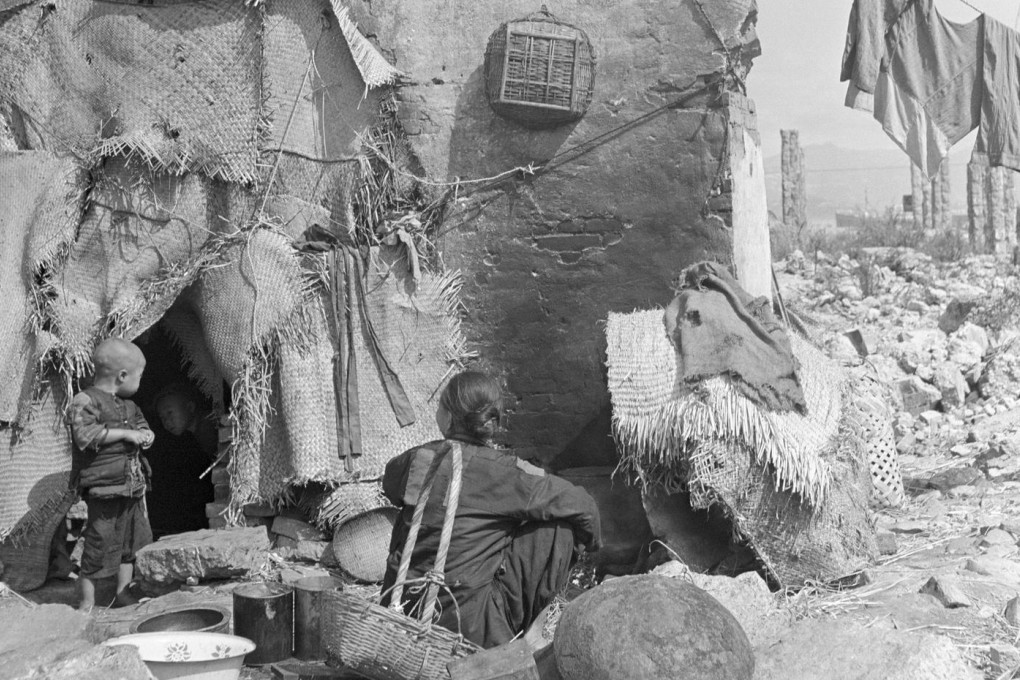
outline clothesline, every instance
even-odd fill
[[[1006,20],[1005,14],[998,11],[992,11],[992,8],[986,4],[984,6],[980,0],[958,0],[963,4],[983,14],[990,15],[1001,23],[1015,30],[1020,30],[1020,7],[1018,7],[1012,21]]]

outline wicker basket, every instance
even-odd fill
[[[323,594],[321,616],[321,646],[330,664],[352,670],[372,680],[450,680],[446,665],[451,661],[477,652],[481,649],[458,634],[434,625],[432,621],[450,543],[462,479],[462,452],[459,444],[453,443],[435,455],[425,477],[406,540],[390,599],[393,604],[387,608],[344,591]],[[451,454],[452,474],[446,498],[446,511],[432,576],[408,581],[407,574],[425,509],[440,462]],[[420,620],[405,615],[401,604],[404,585],[419,584],[426,590],[421,600]]]
[[[332,546],[333,552],[339,566],[345,573],[361,582],[368,583],[379,583],[384,579],[390,539],[397,514],[397,509],[390,507],[381,507],[364,512],[345,522],[335,530]]]
[[[486,88],[490,105],[497,114],[533,128],[550,127],[574,121],[582,117],[592,101],[595,75],[595,56],[590,42],[583,30],[557,20],[543,5],[542,10],[525,18],[502,24],[489,38],[485,56]]]

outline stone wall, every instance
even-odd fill
[[[436,183],[490,177],[516,167],[542,164],[556,156],[570,160],[539,176],[514,179],[480,192],[467,183],[448,216],[440,244],[445,264],[464,273],[465,328],[483,366],[501,375],[514,398],[507,437],[521,455],[552,459],[606,408],[603,323],[608,313],[666,305],[672,297],[670,282],[682,268],[703,258],[733,263],[726,97],[720,94],[736,88],[757,52],[754,0],[564,0],[550,7],[560,19],[584,28],[593,43],[598,62],[594,100],[586,116],[577,123],[543,131],[530,130],[495,115],[486,102],[483,67],[487,38],[500,24],[538,10],[540,2],[456,0],[354,0],[349,4],[360,27],[412,81],[398,91],[400,118],[428,177]],[[613,455],[603,420],[595,436],[570,456],[572,464],[602,464]],[[568,152],[579,144],[604,135],[587,153]],[[647,115],[639,124],[620,127]]]

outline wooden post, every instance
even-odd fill
[[[924,193],[925,181],[921,169],[913,163],[911,163],[911,185],[913,227],[916,233],[924,231]]]
[[[979,253],[985,252],[986,210],[985,186],[987,169],[985,164],[976,161],[972,158],[967,167],[967,195],[968,217],[968,239],[972,252]]]
[[[782,148],[782,202],[783,220],[787,227],[797,233],[806,225],[806,199],[803,152],[799,144],[799,133],[795,130],[781,130]]]

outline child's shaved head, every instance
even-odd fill
[[[121,338],[109,338],[100,342],[94,350],[93,357],[96,379],[116,375],[122,370],[130,371],[145,364],[145,358],[140,348],[134,344]]]

